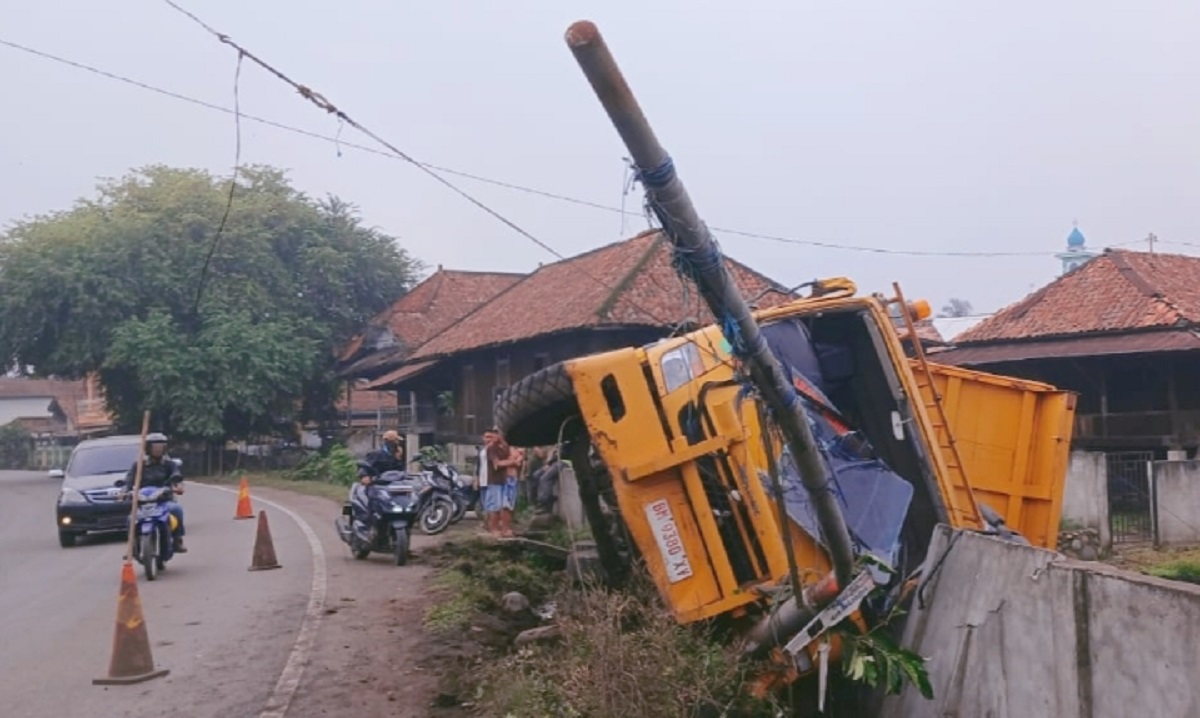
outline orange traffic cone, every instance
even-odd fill
[[[169,669],[155,669],[132,564],[128,559],[123,565],[118,600],[112,654],[108,677],[93,679],[93,685],[118,685],[138,683],[169,674]]]
[[[246,478],[242,476],[238,493],[238,500],[234,519],[251,519],[255,517],[251,507],[249,490]]]
[[[251,571],[281,568],[277,560],[269,530],[267,516],[264,510],[260,510],[257,534],[252,557]]]

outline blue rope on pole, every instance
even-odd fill
[[[672,158],[668,155],[665,155],[663,161],[656,167],[649,169],[638,167],[636,170],[636,178],[648,189],[665,187],[676,175],[675,169]]]

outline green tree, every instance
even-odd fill
[[[0,469],[24,469],[29,467],[32,457],[33,442],[32,437],[26,429],[19,423],[13,422],[0,428]]]
[[[353,206],[333,196],[317,201],[292,188],[281,170],[260,166],[242,167],[219,243],[213,244],[228,200],[229,181],[200,170],[150,166],[99,184],[97,198],[78,201],[73,208],[17,223],[0,237],[0,357],[35,367],[40,374],[76,377],[98,369],[113,411],[125,429],[137,428],[144,407],[156,413],[156,427],[195,438],[246,437],[296,419],[329,418],[337,391],[333,373],[334,349],[410,287],[423,267],[388,235],[362,224]]]

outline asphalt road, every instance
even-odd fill
[[[124,546],[123,535],[112,539],[88,538],[69,550],[58,547],[53,508],[61,482],[40,473],[0,472],[0,703],[3,716],[67,718],[105,716],[256,717],[271,694],[295,643],[310,596],[312,557],[305,535],[291,519],[266,507],[274,544],[282,570],[248,572],[258,522],[232,520],[237,498],[230,493],[190,483],[180,499],[186,512],[188,554],[176,555],[155,582],[147,582],[138,566],[138,587],[156,666],[171,669],[168,676],[132,686],[93,687],[91,679],[107,676],[111,656],[117,596]]]

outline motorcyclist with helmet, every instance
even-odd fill
[[[358,474],[361,482],[366,485],[389,471],[398,471],[406,475],[406,466],[403,447],[400,435],[394,430],[388,430],[383,435],[383,446],[367,453],[363,461],[359,462]]]
[[[146,446],[147,454],[142,457],[143,465],[141,483],[141,488],[162,487],[170,487],[175,495],[184,493],[183,478],[179,464],[166,453],[168,439],[163,433],[153,432],[146,437]],[[183,542],[184,532],[184,516],[182,506],[177,502],[171,501],[166,503],[169,511],[176,519],[177,525],[173,535],[173,550],[177,553],[187,553]],[[136,460],[125,477],[125,485],[129,490],[133,490],[138,464]]]

